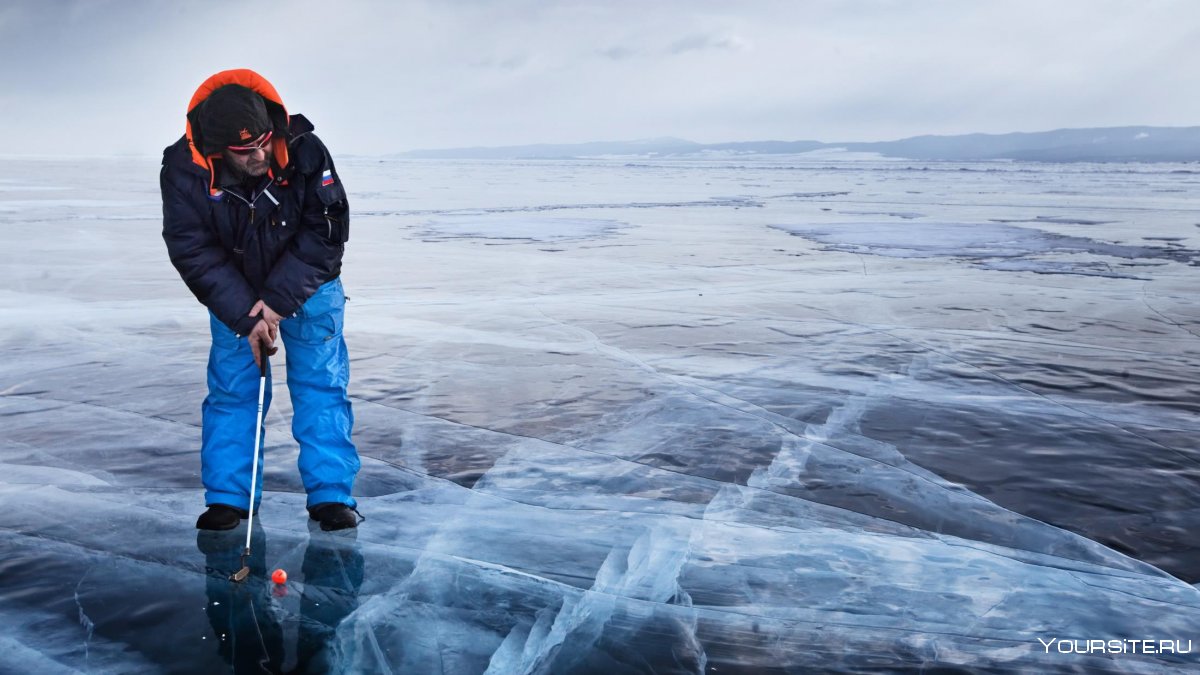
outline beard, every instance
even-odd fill
[[[269,168],[270,164],[269,160],[264,160],[258,163],[252,162],[247,162],[246,172],[249,176],[258,177],[265,175]]]
[[[250,157],[244,159],[226,154],[226,165],[238,179],[242,180],[250,178],[257,178],[266,174],[270,167],[270,154],[264,156],[262,160],[256,160]]]

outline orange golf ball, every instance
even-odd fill
[[[287,580],[287,574],[284,570],[280,569],[276,569],[272,574],[272,581],[276,584],[284,584]]]

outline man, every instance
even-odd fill
[[[189,103],[185,136],[165,150],[160,179],[164,213],[163,235],[171,260],[192,293],[209,309],[212,340],[207,371],[208,394],[203,403],[201,462],[207,509],[197,520],[198,529],[221,530],[235,528],[261,500],[261,463],[254,496],[250,493],[260,360],[275,352],[275,338],[281,333],[286,349],[287,382],[294,410],[292,432],[300,447],[298,466],[306,489],[308,513],[325,531],[357,527],[356,502],[350,492],[360,464],[351,436],[353,416],[347,390],[350,363],[342,335],[345,298],[339,276],[344,246],[348,238],[348,206],[345,192],[329,154],[303,115],[289,116],[275,88],[256,72],[242,69],[218,72],[201,85]],[[268,386],[264,410],[271,404]]]

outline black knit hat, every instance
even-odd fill
[[[251,89],[240,85],[231,84],[215,89],[202,104],[197,118],[200,126],[200,135],[203,145],[202,151],[206,154],[218,152],[231,145],[243,145],[253,140],[271,128],[263,98]]]

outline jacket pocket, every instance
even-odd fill
[[[331,242],[346,243],[349,238],[349,210],[345,191],[340,180],[329,185],[317,188],[316,193],[324,208],[324,213],[327,224],[327,237]]]
[[[344,327],[344,315],[345,297],[340,279],[335,279],[321,286],[300,308],[294,318],[287,320],[296,322],[294,335],[304,342],[317,344],[329,341],[341,335]]]

